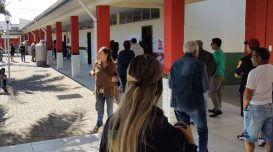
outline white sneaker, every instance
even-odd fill
[[[266,144],[265,140],[263,140],[260,136],[257,143],[259,147],[260,146],[264,146]]]

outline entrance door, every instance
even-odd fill
[[[87,56],[88,64],[91,64],[92,57],[91,48],[91,32],[88,32],[87,35],[87,52],[88,58]]]
[[[153,37],[152,29],[152,25],[148,25],[150,26],[142,26],[142,41],[147,48],[146,47],[147,51],[148,51],[152,52],[153,50],[153,41],[152,43],[153,38],[152,35]]]

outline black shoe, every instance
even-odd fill
[[[215,117],[222,114],[222,111],[216,111],[212,114],[208,116],[212,117]]]
[[[215,109],[208,109],[209,112],[214,113],[215,111]]]
[[[244,141],[245,140],[244,133],[240,134],[242,135],[237,135],[237,139]]]

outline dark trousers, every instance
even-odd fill
[[[122,85],[123,93],[125,91],[126,81],[126,73],[125,75],[123,74],[118,75],[120,76],[120,78]]]
[[[240,101],[241,113],[242,118],[243,116],[243,97],[244,91],[240,92]]]
[[[7,87],[7,80],[3,80],[3,87]]]

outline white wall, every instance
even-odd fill
[[[184,26],[185,32],[185,41],[190,40],[194,40],[199,39],[204,42],[204,49],[211,50],[210,44],[212,38],[217,37],[222,38],[222,49],[226,52],[242,52],[244,47],[243,43],[245,40],[245,4],[246,4],[245,0],[208,0],[196,3],[186,5],[185,10],[185,28]]]
[[[147,26],[152,25],[153,41],[157,41],[159,39],[163,41],[164,43],[164,37],[163,30],[164,32],[163,25],[163,21],[162,17],[159,19],[151,20],[139,22],[136,22],[127,24],[123,24],[112,26],[111,25],[110,32],[110,39],[115,41],[119,42],[120,50],[124,50],[123,43],[126,39],[127,40],[131,39],[132,37],[136,37],[139,43],[139,41],[141,41],[142,30],[142,26]],[[157,52],[161,52],[164,50],[159,50],[155,49],[152,51]],[[160,16],[164,16],[163,11],[159,12],[161,13]]]

